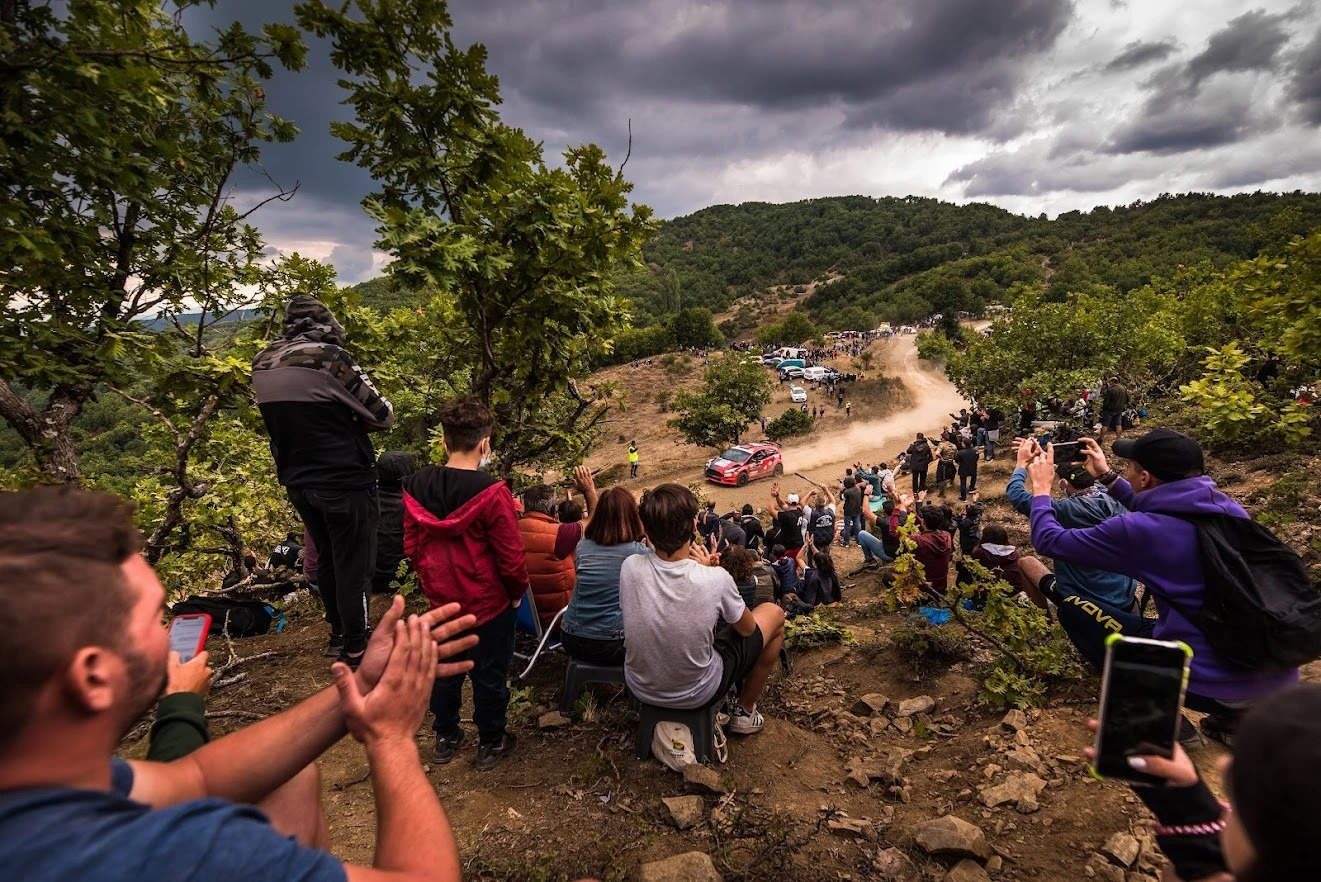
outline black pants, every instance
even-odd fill
[[[614,667],[623,665],[625,660],[624,639],[606,640],[580,637],[561,630],[561,643],[567,654],[575,660],[588,664]]]
[[[435,715],[434,728],[438,735],[453,738],[459,735],[463,684],[465,677],[470,677],[473,685],[473,720],[478,730],[480,742],[484,744],[496,743],[504,737],[509,696],[507,681],[515,644],[516,609],[510,607],[490,621],[472,630],[480,639],[476,646],[451,660],[472,660],[475,666],[467,673],[434,680],[429,710]]]
[[[966,501],[968,492],[976,492],[977,475],[959,475],[960,489],[960,499]]]
[[[286,493],[301,518],[318,551],[318,585],[332,633],[344,636],[346,653],[355,654],[365,650],[368,633],[368,597],[376,554],[376,533],[380,513],[375,489],[339,490],[289,487]]]
[[[912,467],[912,482],[913,492],[916,493],[926,490],[929,466],[929,464],[919,468],[917,467]]]

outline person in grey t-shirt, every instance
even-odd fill
[[[746,607],[730,574],[719,566],[696,539],[698,500],[688,488],[671,482],[645,492],[639,508],[642,522],[656,554],[630,556],[621,567],[620,596],[625,635],[625,677],[628,687],[640,701],[659,706],[686,709],[703,708],[723,699],[732,684],[741,680],[744,685],[730,713],[730,732],[747,735],[760,730],[765,722],[756,705],[783,644],[784,613],[776,604],[762,604],[752,611]],[[713,627],[722,620],[723,624],[713,636]]]

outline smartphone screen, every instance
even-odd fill
[[[1096,748],[1095,770],[1099,775],[1148,784],[1162,783],[1163,779],[1135,770],[1127,763],[1128,757],[1144,755],[1171,757],[1180,721],[1189,654],[1182,644],[1134,638],[1123,638],[1109,643],[1103,680]]]
[[[1052,449],[1055,463],[1070,463],[1080,460],[1080,443],[1075,441],[1073,442],[1064,442],[1053,444]]]
[[[203,614],[189,614],[175,617],[171,622],[169,630],[169,650],[178,653],[181,662],[186,663],[200,653],[204,645],[210,624],[210,616]]]

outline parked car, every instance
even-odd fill
[[[761,362],[763,365],[775,367],[783,360],[783,357],[775,354],[769,354],[761,356]]]
[[[802,378],[805,371],[803,366],[793,366],[780,368],[779,372],[782,377],[787,379]]]
[[[791,401],[795,403],[804,403],[808,400],[806,389],[800,386],[791,384],[789,388]]]
[[[705,480],[719,484],[743,487],[751,480],[782,475],[784,471],[780,446],[771,442],[751,442],[728,448],[720,456],[706,462]]]

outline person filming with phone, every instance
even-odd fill
[[[435,677],[461,673],[472,663],[446,661],[474,646],[475,636],[456,638],[476,621],[452,603],[419,616],[403,617],[403,599],[397,596],[370,638],[356,671],[342,661],[331,667],[335,683],[286,711],[206,744],[172,762],[126,761],[113,755],[122,738],[156,702],[166,682],[169,641],[161,621],[165,590],[144,557],[132,507],[111,494],[62,485],[0,494],[0,693],[0,865],[14,882],[139,882],[146,879],[241,880],[248,882],[413,882],[462,879],[456,840],[419,757],[416,739]],[[303,831],[320,816],[317,804],[257,807],[347,734],[364,744],[375,792],[377,836],[373,868],[342,863]],[[199,654],[193,672],[205,677],[205,655]]]

